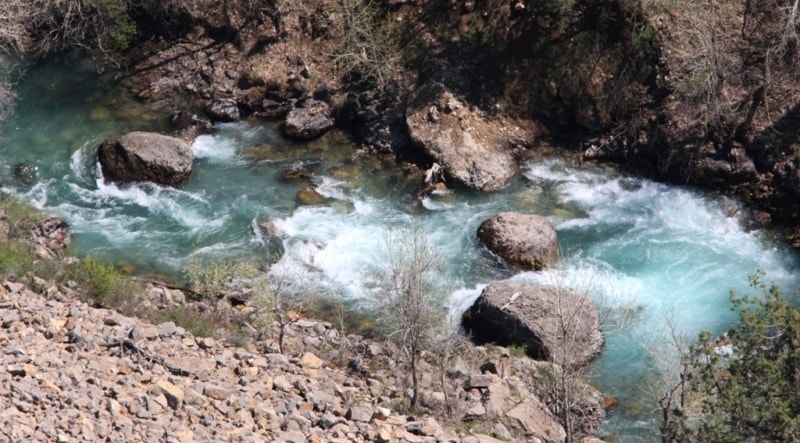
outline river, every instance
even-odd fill
[[[734,324],[737,316],[729,308],[729,291],[748,292],[747,277],[759,268],[790,293],[797,287],[798,258],[784,243],[773,239],[768,232],[746,229],[736,202],[698,190],[662,184],[622,173],[609,166],[587,164],[576,166],[561,158],[544,158],[525,163],[520,174],[509,187],[489,195],[458,190],[418,200],[414,188],[399,171],[373,159],[351,161],[354,148],[344,135],[333,134],[312,143],[293,143],[282,138],[275,123],[254,121],[217,125],[214,135],[202,135],[192,144],[196,156],[193,174],[186,184],[176,189],[143,184],[121,185],[104,182],[96,162],[96,148],[104,138],[135,129],[169,131],[163,115],[151,111],[84,66],[80,69],[56,63],[31,67],[20,89],[20,100],[14,116],[3,126],[0,153],[1,187],[44,211],[67,219],[74,234],[73,254],[92,255],[141,272],[177,276],[188,257],[199,253],[266,258],[272,252],[258,225],[269,220],[278,230],[285,253],[278,264],[302,271],[316,290],[346,300],[357,307],[367,299],[372,265],[382,241],[393,228],[417,226],[446,259],[448,267],[442,278],[452,290],[449,299],[453,316],[465,311],[489,282],[509,278],[543,282],[564,281],[589,291],[602,303],[609,301],[633,320],[627,328],[609,335],[604,353],[592,368],[593,384],[619,401],[603,428],[603,436],[616,442],[653,440],[653,404],[645,400],[642,389],[652,379],[657,337],[665,332],[665,317],[671,313],[680,332],[693,336],[702,329],[719,332]],[[562,258],[554,270],[539,273],[517,272],[502,266],[477,246],[476,229],[482,221],[502,210],[547,215],[558,232]],[[326,201],[316,205],[300,205],[296,195],[307,183],[280,180],[282,170],[299,167],[314,171],[313,183]],[[38,178],[28,182],[13,176],[14,166],[22,161],[38,168]]]

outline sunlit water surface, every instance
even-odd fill
[[[218,125],[214,134],[201,136],[192,144],[196,156],[193,174],[186,184],[176,189],[144,184],[120,185],[105,182],[96,165],[96,148],[104,138],[135,129],[168,131],[163,116],[128,98],[90,72],[54,64],[31,69],[21,88],[17,114],[4,126],[0,154],[3,190],[68,221],[74,234],[73,253],[99,257],[146,272],[177,276],[190,255],[197,253],[265,257],[274,252],[258,225],[271,220],[285,249],[280,266],[300,270],[320,294],[336,296],[357,305],[366,300],[380,243],[393,228],[417,226],[445,257],[449,266],[442,278],[452,290],[450,301],[454,316],[466,310],[488,283],[506,278],[543,282],[565,282],[591,291],[601,304],[621,305],[617,312],[627,312],[632,322],[620,332],[609,335],[604,353],[592,369],[594,385],[620,402],[603,427],[605,437],[616,442],[653,440],[653,405],[643,393],[659,350],[655,339],[665,331],[665,317],[672,315],[679,330],[691,336],[704,329],[719,333],[736,321],[727,301],[730,290],[748,292],[747,276],[759,268],[790,292],[797,286],[797,259],[783,244],[772,242],[764,232],[744,230],[742,220],[729,214],[736,203],[693,190],[661,184],[591,165],[576,167],[556,158],[526,163],[520,176],[504,190],[486,195],[457,191],[417,200],[414,188],[397,172],[374,161],[350,162],[354,147],[336,134],[308,144],[287,142],[272,123],[252,122]],[[480,222],[502,210],[546,215],[557,229],[562,253],[558,269],[541,273],[518,273],[502,266],[478,247],[475,234]],[[314,171],[313,183],[326,200],[323,205],[299,205],[296,194],[309,183],[279,180],[282,170],[300,167]],[[13,176],[14,166],[22,161],[38,167],[38,177],[30,183]]]

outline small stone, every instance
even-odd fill
[[[181,443],[188,443],[194,441],[194,435],[193,431],[188,429],[183,429],[185,430],[180,430],[175,433],[175,438]]]
[[[201,349],[213,349],[216,345],[216,341],[214,338],[210,337],[202,337],[197,339],[197,342]]]
[[[373,416],[375,419],[382,420],[387,420],[391,415],[391,410],[388,408],[381,407],[377,407],[375,411]]]
[[[174,409],[178,409],[182,406],[184,397],[184,392],[179,388],[173,384],[166,380],[160,380],[155,384],[161,391],[165,396],[170,407]]]
[[[106,317],[105,317],[103,321],[103,324],[107,326],[119,326],[120,322],[118,318],[114,315],[110,315]]]
[[[203,389],[203,394],[206,396],[216,400],[223,400],[227,398],[230,393],[230,391],[217,386],[210,385],[206,385]]]
[[[130,335],[133,340],[145,339],[149,339],[149,340],[157,338],[159,334],[157,327],[153,325],[149,324],[138,324],[132,331]]]
[[[486,413],[485,406],[478,402],[474,402],[465,412],[465,418],[483,417]]]
[[[319,426],[324,429],[329,429],[337,424],[343,422],[342,418],[337,417],[330,413],[326,413],[321,416],[318,422]]]
[[[285,376],[279,375],[273,379],[273,388],[276,390],[286,392],[292,392],[293,386]]]
[[[349,408],[346,414],[346,419],[361,422],[367,422],[371,421],[373,414],[373,409],[372,405],[366,402],[358,402]]]
[[[379,443],[387,443],[391,442],[392,438],[392,432],[388,428],[384,426],[379,429],[375,437],[375,441]]]
[[[301,358],[300,363],[303,367],[310,369],[318,369],[322,367],[323,363],[321,359],[314,354],[307,351]]]
[[[320,194],[311,186],[307,186],[300,190],[297,195],[297,199],[301,204],[306,205],[320,205],[325,203],[326,198]]]
[[[18,377],[25,377],[26,375],[26,369],[25,365],[8,365],[6,371],[13,376]]]
[[[177,334],[178,329],[174,322],[165,322],[158,325],[157,328],[158,336],[163,337],[170,337]]]
[[[484,375],[471,375],[465,384],[465,390],[480,389],[484,389],[489,387],[493,382],[494,376],[490,374]]]

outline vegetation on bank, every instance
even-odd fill
[[[758,291],[756,296],[742,296],[731,294],[732,307],[740,312],[739,324],[720,337],[703,331],[695,341],[674,340],[679,361],[674,362],[678,369],[673,374],[672,384],[661,392],[658,400],[662,441],[675,443],[704,442],[736,443],[744,441],[783,442],[800,440],[800,327],[800,308],[795,300],[788,300],[775,285],[767,285],[762,281],[763,273],[758,273],[751,277],[751,286]]]
[[[0,278],[5,279],[26,280],[34,276],[46,276],[55,283],[71,289],[93,304],[103,306],[112,306],[125,309],[136,293],[141,292],[142,287],[115,267],[92,257],[87,257],[81,260],[53,260],[41,254],[37,249],[35,234],[36,227],[45,217],[31,207],[6,194],[0,193]]]

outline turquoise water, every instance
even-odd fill
[[[603,429],[613,441],[644,441],[652,434],[652,405],[643,399],[641,384],[652,376],[654,338],[665,330],[665,315],[673,311],[679,330],[691,336],[705,328],[719,333],[736,320],[728,305],[729,290],[747,292],[747,276],[759,268],[790,291],[797,287],[797,258],[785,245],[771,241],[766,232],[745,230],[739,217],[727,215],[737,203],[694,190],[660,184],[594,165],[573,166],[558,158],[530,161],[510,187],[490,195],[456,191],[417,200],[414,187],[398,172],[373,159],[350,161],[355,149],[341,134],[308,144],[288,143],[272,123],[250,122],[219,125],[213,135],[200,136],[193,144],[196,158],[192,177],[178,189],[143,184],[121,185],[104,182],[96,163],[95,151],[102,139],[134,129],[169,131],[164,116],[125,96],[89,71],[69,70],[59,64],[32,68],[20,90],[21,99],[16,115],[3,127],[0,154],[3,188],[49,213],[64,217],[72,226],[75,254],[96,256],[146,272],[175,276],[191,254],[245,255],[265,259],[273,252],[258,226],[265,221],[272,222],[286,251],[277,265],[302,276],[311,290],[333,295],[357,304],[366,302],[371,284],[370,268],[379,255],[380,243],[393,228],[418,226],[450,264],[442,279],[451,290],[451,310],[455,316],[464,311],[490,282],[505,278],[566,284],[590,291],[601,304],[629,314],[633,322],[621,333],[609,335],[605,352],[592,369],[596,386],[620,400]],[[478,248],[476,227],[487,217],[509,210],[546,215],[557,229],[563,258],[557,268],[543,273],[521,273],[505,268]],[[313,182],[326,203],[307,207],[298,203],[297,194],[308,183],[280,180],[282,170],[299,167],[315,171]],[[30,183],[14,177],[12,168],[21,161],[38,166],[39,176]]]

